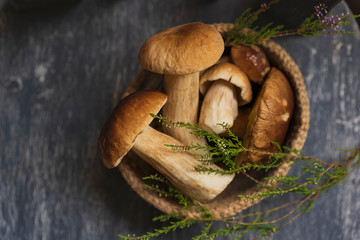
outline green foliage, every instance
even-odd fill
[[[279,34],[283,26],[275,26],[274,28],[272,23],[267,24],[266,26],[260,27],[254,26],[254,24],[257,20],[260,14],[267,10],[271,5],[280,1],[278,0],[273,0],[268,4],[264,7],[258,9],[257,11],[253,12],[251,8],[249,8],[242,13],[235,21],[233,27],[229,28],[228,34],[226,40],[229,45],[235,46],[239,44],[247,45],[248,46],[256,44],[262,44],[264,40],[265,40],[275,35]]]
[[[207,140],[208,144],[204,146],[195,143],[189,146],[166,145],[174,151],[207,150],[211,153],[206,155],[195,154],[199,160],[199,165],[194,169],[200,173],[233,174],[242,174],[256,182],[259,187],[257,192],[251,195],[237,195],[248,201],[254,201],[264,198],[282,196],[288,194],[294,194],[298,196],[297,200],[264,211],[221,218],[214,217],[206,207],[192,201],[185,196],[163,177],[155,174],[143,179],[151,184],[144,184],[150,191],[154,191],[161,197],[172,198],[176,200],[183,209],[183,214],[164,214],[152,219],[167,224],[162,227],[141,236],[127,235],[118,235],[123,239],[152,239],[166,234],[172,231],[189,227],[195,224],[202,224],[203,228],[201,232],[192,238],[197,240],[204,239],[211,240],[221,236],[230,236],[234,239],[241,239],[249,232],[256,232],[259,237],[268,237],[303,214],[310,211],[319,195],[329,190],[336,185],[340,184],[348,175],[360,166],[360,148],[354,149],[337,149],[345,152],[347,156],[343,159],[330,164],[313,157],[307,156],[299,150],[281,146],[277,143],[273,143],[279,151],[275,153],[266,153],[272,161],[268,164],[257,163],[250,163],[239,165],[233,162],[233,158],[241,152],[250,150],[244,148],[240,139],[231,132],[228,124],[219,124],[226,130],[228,137],[224,138],[213,132],[206,131],[197,125],[181,122],[171,123],[164,117],[152,114],[154,118],[167,127],[185,128],[191,130],[191,134]],[[254,26],[260,14],[269,9],[271,5],[280,0],[274,0],[267,4],[261,4],[261,8],[254,12],[250,8],[243,12],[235,21],[234,25],[229,30],[226,40],[227,44],[233,46],[240,44],[247,45],[261,44],[266,40],[270,38],[293,35],[300,35],[305,37],[316,36],[320,34],[336,35],[352,33],[339,28],[350,24],[349,19],[360,17],[360,15],[352,16],[348,14],[334,15],[327,14],[326,6],[322,4],[315,6],[315,13],[304,21],[296,30],[282,30],[283,26],[275,26],[271,23],[263,27]],[[266,172],[279,166],[283,161],[287,161],[294,167],[299,167],[301,171],[298,176],[277,176],[264,178],[262,181],[252,178],[248,172],[253,170]],[[194,210],[200,214],[198,218],[190,218],[186,215],[189,210]],[[219,161],[227,168],[221,171],[212,167]],[[220,224],[221,226],[214,230],[214,223]]]
[[[199,157],[202,164],[197,171],[202,172],[206,169],[210,171],[211,167],[215,162],[220,161],[224,162],[229,169],[234,169],[238,167],[232,160],[232,158],[240,153],[244,149],[240,140],[229,130],[229,125],[225,124],[218,124],[224,128],[230,137],[229,139],[224,138],[213,132],[211,133],[208,131],[203,129],[197,125],[193,125],[189,123],[179,122],[173,123],[168,121],[167,119],[160,115],[156,115],[152,114],[153,117],[159,120],[159,122],[167,127],[185,128],[191,130],[190,133],[194,135],[199,138],[205,138],[209,144],[202,147],[200,144],[193,144],[189,146],[166,145],[174,151],[204,150],[208,150],[211,154],[207,155],[193,154]],[[227,174],[227,172],[222,172],[222,174]],[[206,165],[207,167],[203,169]],[[215,170],[212,171],[216,172]]]
[[[246,10],[234,21],[234,25],[229,30],[226,41],[229,45],[234,46],[241,44],[246,46],[263,44],[264,41],[270,38],[283,37],[283,36],[298,35],[305,37],[317,36],[322,34],[329,35],[333,35],[352,34],[353,32],[342,29],[342,27],[350,24],[350,18],[358,18],[360,15],[352,15],[346,14],[336,15],[328,14],[327,7],[323,4],[319,4],[318,6],[314,6],[314,14],[305,19],[303,23],[296,29],[288,30],[283,30],[283,26],[273,26],[272,22],[262,27],[254,26],[260,14],[269,9],[272,4],[279,2],[278,0],[274,0],[269,3],[264,5],[256,11],[253,12],[251,8]]]
[[[250,195],[238,195],[248,201],[254,201],[262,198],[277,197],[292,193],[299,196],[297,200],[282,205],[265,211],[220,218],[214,217],[207,208],[198,203],[193,202],[174,187],[164,177],[157,174],[144,178],[145,181],[158,182],[165,185],[165,189],[156,184],[144,184],[147,188],[159,194],[159,196],[176,199],[183,210],[183,214],[165,214],[152,219],[168,224],[160,228],[140,236],[127,236],[119,235],[120,238],[128,240],[133,239],[151,239],[179,229],[187,228],[195,224],[202,224],[203,230],[192,239],[215,239],[221,236],[230,236],[234,239],[240,239],[250,232],[256,232],[259,237],[268,237],[303,214],[310,211],[319,195],[327,191],[344,180],[346,176],[360,166],[360,149],[337,149],[345,152],[347,156],[343,159],[330,164],[313,157],[307,156],[300,151],[272,143],[278,147],[278,153],[268,153],[273,162],[267,165],[249,163],[244,166],[240,166],[230,162],[232,157],[242,151],[248,151],[242,145],[241,141],[231,132],[228,125],[221,124],[227,131],[229,138],[225,138],[202,129],[199,126],[181,122],[173,123],[169,122],[162,116],[152,115],[163,124],[169,127],[187,128],[198,137],[206,138],[210,144],[206,146],[179,146],[167,145],[175,151],[187,151],[193,149],[206,149],[211,150],[210,157],[215,157],[217,162],[224,158],[224,163],[229,169],[215,173],[222,174],[244,174],[257,183],[259,187],[257,193]],[[268,177],[260,182],[245,173],[251,169],[267,171],[272,168],[278,167],[281,161],[287,161],[295,167],[299,166],[301,173],[296,176],[282,176]],[[207,156],[203,156],[199,162],[199,166],[195,168],[200,172],[215,172],[210,166],[214,163]],[[200,214],[198,218],[188,218],[186,213],[193,209]],[[222,226],[214,229],[214,223],[220,224]],[[275,217],[275,213],[281,214],[281,217]]]

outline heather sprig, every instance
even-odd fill
[[[242,141],[229,130],[230,126],[224,123],[220,124],[226,131],[230,137],[229,139],[220,136],[214,132],[210,132],[202,128],[196,124],[185,123],[180,121],[178,122],[173,122],[169,121],[165,116],[152,114],[152,116],[156,119],[163,125],[167,127],[184,128],[190,130],[190,134],[192,134],[199,138],[205,138],[209,144],[203,146],[199,144],[192,144],[191,146],[183,145],[182,146],[165,144],[169,147],[174,151],[204,150],[210,151],[210,154],[205,155],[199,154],[195,154],[199,159],[199,166],[198,171],[202,172],[203,167],[205,168],[206,165],[210,165],[208,169],[211,169],[211,165],[220,160],[225,163],[226,166],[233,170],[239,167],[231,159],[245,149],[242,145]],[[219,172],[219,174],[226,174],[226,172]]]
[[[262,44],[266,39],[294,35],[298,35],[306,37],[316,36],[322,34],[333,36],[345,34],[352,34],[353,32],[344,30],[342,27],[350,24],[350,19],[360,17],[360,15],[350,15],[350,13],[335,15],[328,13],[326,4],[321,3],[318,5],[314,6],[314,13],[304,20],[304,21],[298,28],[290,30],[283,30],[283,26],[274,26],[270,23],[263,27],[258,27],[254,25],[260,14],[269,9],[271,5],[279,1],[272,1],[269,3],[262,3],[257,11],[253,12],[250,8],[244,11],[242,15],[235,20],[233,27],[230,28],[226,40],[229,45],[236,45],[240,44],[247,45]]]
[[[327,8],[324,4],[320,4],[316,6],[315,5],[316,16],[319,22],[321,23],[322,31],[327,34],[331,35],[335,35],[344,33],[345,31],[344,29],[340,29],[340,27],[346,25],[350,24],[349,20],[350,16],[349,12],[345,14],[343,13],[339,15],[328,15]]]
[[[260,27],[254,26],[254,24],[258,18],[260,14],[270,9],[271,5],[272,5],[280,1],[278,0],[273,0],[268,3],[262,3],[259,9],[253,12],[251,8],[246,9],[235,21],[232,27],[230,27],[227,35],[226,42],[229,45],[236,45],[240,44],[247,45],[261,44],[267,39],[279,33],[283,26],[275,26],[274,28],[272,23],[267,24],[266,26]]]
[[[292,166],[301,168],[301,173],[295,176],[276,176],[266,177],[260,181],[249,175],[246,170],[253,169],[264,170],[265,165],[250,163],[244,166],[230,165],[230,167],[239,167],[243,169],[233,169],[233,173],[243,174],[259,186],[255,193],[248,195],[239,194],[238,197],[243,198],[247,201],[256,201],[263,198],[282,196],[286,194],[295,194],[299,197],[295,200],[267,210],[227,217],[214,217],[208,209],[199,203],[190,200],[174,187],[163,177],[159,175],[154,175],[144,178],[145,181],[152,180],[152,185],[144,184],[147,188],[156,193],[161,197],[172,198],[178,201],[183,210],[183,214],[165,214],[153,219],[167,224],[160,228],[141,236],[127,235],[129,236],[119,235],[120,238],[128,240],[133,239],[149,239],[161,236],[175,230],[189,227],[195,224],[203,224],[203,230],[192,239],[214,239],[221,236],[231,236],[235,239],[243,238],[248,232],[256,232],[259,237],[268,237],[303,214],[310,211],[319,195],[326,192],[334,186],[339,184],[351,173],[360,166],[360,148],[354,149],[336,149],[346,153],[346,158],[332,163],[328,163],[314,157],[306,156],[303,152],[273,143],[278,147],[279,153],[268,153],[275,163],[268,165],[269,169],[277,167],[280,161],[288,161]],[[225,142],[233,147],[238,146],[242,151],[247,150],[239,143],[237,138],[233,138],[233,134],[226,124],[222,124],[226,129],[230,138],[221,138],[217,134],[202,130],[196,125],[180,122],[171,124],[162,116],[152,115],[166,126],[173,126],[193,130],[197,136],[212,139],[216,139],[215,144],[219,142]],[[228,150],[227,146],[218,147],[223,149],[219,151],[226,160]],[[187,213],[193,209],[199,216],[189,218]],[[201,171],[208,172],[214,172],[206,164]],[[168,187],[161,187],[153,182],[159,182]],[[168,146],[177,151],[179,146]],[[180,150],[187,151],[188,147]],[[213,227],[216,222],[218,227]]]
[[[176,189],[170,184],[168,188],[170,194],[163,194],[161,191],[161,197],[175,198],[183,208],[184,214],[165,214],[153,219],[155,221],[160,221],[167,224],[160,228],[141,236],[127,235],[119,235],[120,238],[128,240],[133,239],[150,239],[164,235],[175,230],[189,227],[195,224],[202,224],[203,228],[201,232],[191,239],[214,239],[221,236],[231,236],[235,239],[242,239],[247,233],[252,232],[258,233],[258,237],[268,237],[305,213],[309,212],[313,206],[316,200],[322,193],[326,192],[334,186],[339,184],[353,171],[360,166],[360,148],[343,150],[348,154],[345,158],[330,164],[313,157],[306,156],[302,153],[292,154],[293,158],[290,159],[294,164],[301,163],[302,173],[296,176],[269,177],[264,179],[272,184],[259,183],[258,193],[250,195],[239,195],[239,197],[244,198],[248,201],[255,201],[261,198],[272,197],[276,197],[291,193],[300,196],[295,200],[267,210],[254,212],[246,214],[240,214],[228,217],[214,217],[208,209],[200,204],[193,202]],[[190,218],[185,214],[192,209],[199,213],[198,217]],[[159,180],[162,184],[165,180],[156,175],[146,178],[152,180]],[[153,188],[158,193],[156,184]],[[217,228],[214,227],[214,223],[218,224]]]
[[[324,4],[320,4],[314,7],[315,11],[314,15],[306,19],[302,25],[294,32],[299,35],[306,36],[304,37],[316,36],[322,34],[334,36],[336,35],[349,34],[354,33],[341,28],[350,24],[350,18],[356,18],[360,16],[358,15],[350,16],[349,13],[337,15],[333,15],[328,13],[327,8]]]

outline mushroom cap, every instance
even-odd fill
[[[112,168],[118,166],[122,159],[133,146],[137,137],[151,122],[154,118],[149,114],[152,113],[157,114],[165,103],[168,97],[164,93],[157,91],[140,91],[129,95],[125,98],[116,106],[107,122],[102,129],[99,139],[99,145],[100,151],[104,165],[108,168]]]
[[[240,69],[244,71],[250,80],[251,81],[258,84],[262,84],[265,76],[270,70],[270,65],[268,60],[265,54],[258,46],[254,45],[248,46],[238,45],[231,48],[231,56],[232,60]]]
[[[240,68],[233,64],[228,62],[224,62],[215,65],[205,70],[201,77],[200,82],[200,92],[204,95],[212,84],[212,81],[221,80],[229,81],[231,83],[235,86],[239,88],[237,99],[238,101],[238,105],[241,106],[251,102],[252,98],[252,91],[251,84],[246,75]]]
[[[181,75],[199,72],[215,64],[220,58],[224,50],[224,42],[220,33],[212,26],[199,22],[195,22],[170,28],[154,35],[145,42],[139,52],[139,64],[146,70],[161,74],[166,74]]]
[[[243,146],[251,151],[245,151],[240,154],[239,163],[246,162],[254,162],[267,161],[268,155],[263,152],[270,153],[277,152],[277,147],[271,142],[275,142],[281,145],[284,142],[294,109],[294,97],[292,89],[285,75],[279,70],[274,67],[272,67],[256,99],[249,116],[243,143]]]

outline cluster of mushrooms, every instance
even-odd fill
[[[203,174],[196,172],[194,168],[200,164],[192,152],[172,150],[164,144],[176,145],[207,144],[205,138],[197,138],[186,129],[165,127],[159,131],[149,126],[153,119],[151,115],[160,113],[170,121],[175,122],[180,121],[198,125],[205,129],[215,132],[226,137],[225,129],[217,123],[228,123],[232,130],[243,142],[244,147],[248,149],[237,156],[234,160],[238,164],[266,162],[268,152],[276,152],[276,147],[271,142],[283,143],[294,109],[294,98],[292,89],[283,73],[270,65],[264,52],[258,46],[247,46],[225,47],[224,41],[221,35],[213,26],[202,23],[190,23],[171,28],[154,35],[145,42],[139,53],[139,62],[143,69],[158,74],[164,74],[163,91],[153,90],[138,91],[124,98],[116,107],[101,132],[99,139],[99,147],[104,165],[109,168],[117,167],[130,149],[168,179],[179,190],[194,201],[205,203],[215,198],[233,181],[234,175]],[[200,154],[207,154],[205,150]],[[214,168],[222,169],[216,165]]]

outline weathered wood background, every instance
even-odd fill
[[[117,239],[117,234],[143,233],[161,225],[150,220],[159,212],[136,195],[125,182],[118,171],[105,169],[101,162],[97,146],[97,140],[101,127],[131,80],[140,69],[137,60],[138,51],[144,41],[153,34],[171,26],[193,21],[200,21],[208,23],[231,22],[246,8],[261,3],[257,1],[235,0],[230,1],[210,0],[161,1],[89,0],[60,2],[56,0],[42,9],[35,5],[31,7],[20,5],[18,10],[13,10],[1,0],[0,28],[0,240],[46,239]],[[360,143],[360,84],[359,73],[360,57],[359,34],[333,38],[324,36],[308,39],[293,37],[276,40],[291,54],[300,67],[307,85],[311,108],[311,127],[303,152],[331,162],[341,156],[340,152],[334,151],[335,147],[347,148],[358,147]],[[271,239],[360,239],[360,170],[357,170],[340,185],[319,198],[312,211],[301,217],[274,235]],[[161,239],[191,239],[192,235],[201,230],[200,225],[189,229],[172,233]],[[274,199],[265,200],[248,211],[265,209],[293,198],[289,197],[282,200]],[[335,13],[347,11],[343,3],[334,8]],[[356,30],[355,23],[347,29]],[[296,174],[297,168],[290,172]]]

